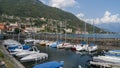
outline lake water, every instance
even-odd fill
[[[31,68],[35,65],[49,61],[64,61],[64,68],[78,68],[79,64],[80,65],[84,68],[88,68],[87,64],[90,59],[91,61],[91,55],[87,54],[81,54],[74,52],[69,49],[60,49],[54,48],[43,46],[38,46],[38,48],[39,48],[41,52],[47,53],[49,57],[48,58],[46,61],[41,61],[43,62],[39,61],[35,62],[23,63],[23,65],[27,68]]]

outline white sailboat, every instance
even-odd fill
[[[90,43],[89,45],[85,50],[89,52],[92,52],[97,50],[98,49],[98,45],[94,44],[95,43],[95,37],[96,39],[95,34],[95,29],[94,25],[95,27],[94,23],[94,19],[93,22],[93,27],[94,39],[93,37],[94,40],[93,41],[94,43]]]

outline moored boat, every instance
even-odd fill
[[[32,51],[26,50],[21,51],[16,54],[17,57],[23,57],[27,56],[31,54],[37,53],[41,52],[36,48],[38,47],[33,46],[32,48],[33,50]]]
[[[62,43],[58,45],[57,48],[72,48],[74,46],[72,44],[68,43]]]
[[[107,52],[114,54],[120,54],[120,50],[110,50]]]
[[[56,62],[58,61],[51,61],[49,62],[44,63],[42,64],[36,65],[32,68],[63,68],[64,64],[64,61]]]
[[[93,60],[99,61],[110,62],[116,63],[120,63],[120,57],[110,56],[99,56],[97,57],[93,57]]]
[[[46,53],[33,53],[35,54],[31,54],[20,59],[21,62],[26,62],[33,61],[44,60],[48,58],[48,54]]]

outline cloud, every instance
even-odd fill
[[[38,0],[41,1],[43,3],[47,3],[43,0]]]
[[[107,11],[106,10],[103,16],[104,17],[99,18],[89,19],[85,18],[87,19],[81,17],[80,15],[79,17],[79,14],[76,15],[77,17],[91,24],[93,24],[94,21],[95,24],[106,23],[116,23],[120,22],[119,14],[113,14],[112,16],[111,12]],[[85,14],[81,13],[79,13],[83,15]]]
[[[103,17],[102,19],[101,17],[101,22],[104,22],[102,23],[107,22],[108,23],[109,22],[113,22],[111,23],[116,22],[120,22],[119,18],[120,20],[119,16],[118,18],[119,14],[111,15],[112,14],[108,11],[106,11]]]
[[[78,18],[83,18],[85,15],[82,13],[80,13],[76,15]]]
[[[38,0],[45,4],[47,4],[47,0]]]
[[[75,5],[76,3],[76,1],[74,0],[68,0],[70,1],[66,0],[50,0],[50,6],[59,8],[63,8],[62,9],[67,7],[71,7]]]

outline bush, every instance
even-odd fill
[[[4,54],[0,51],[0,57],[3,58],[4,58]]]

